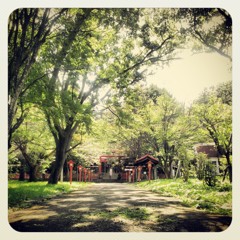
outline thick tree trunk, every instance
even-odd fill
[[[37,181],[37,174],[38,166],[36,165],[29,167],[29,182],[33,182]]]
[[[69,147],[70,141],[71,141],[71,137],[69,136],[65,136],[67,137],[62,136],[56,144],[56,157],[48,182],[50,184],[57,184],[66,159],[66,153]]]
[[[23,156],[25,161],[23,162],[23,160],[21,161],[21,165],[24,163],[28,166],[29,172],[29,182],[37,181],[37,171],[39,167],[39,161],[35,162],[27,152],[27,145],[21,145],[20,143],[19,148]]]

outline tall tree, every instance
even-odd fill
[[[224,172],[228,172],[230,182],[232,182],[232,162],[231,158],[232,152],[232,111],[231,106],[223,103],[221,99],[213,95],[207,103],[200,103],[193,105],[192,110],[196,120],[196,124],[198,122],[200,127],[204,129],[203,134],[207,134],[212,140],[215,144],[220,155],[225,156],[227,162],[227,166]]]
[[[40,104],[44,112],[51,131],[54,137],[56,146],[56,158],[54,167],[48,183],[57,183],[62,168],[66,158],[66,154],[69,150],[71,141],[76,130],[82,124],[87,127],[91,122],[91,114],[94,108],[107,94],[106,93],[103,97],[101,91],[107,86],[119,91],[120,95],[124,95],[128,86],[142,80],[144,76],[143,72],[141,68],[152,63],[154,57],[155,63],[171,61],[175,44],[170,44],[174,36],[170,30],[171,26],[167,27],[164,25],[158,27],[163,28],[161,38],[153,45],[146,43],[141,32],[145,31],[145,26],[137,26],[138,31],[134,30],[132,24],[132,20],[122,20],[126,13],[131,14],[137,18],[139,9],[115,9],[70,9],[65,18],[61,19],[61,28],[59,28],[62,37],[54,39],[44,45],[44,51],[38,60],[42,67],[43,72],[51,71],[38,85]],[[115,21],[108,21],[109,17]],[[121,20],[116,24],[117,19]],[[141,51],[137,50],[139,46]]]
[[[152,115],[151,123],[149,128],[152,139],[155,154],[157,155],[160,161],[161,168],[162,168],[167,178],[172,178],[172,166],[177,155],[178,150],[182,143],[181,137],[183,138],[179,123],[180,116],[183,116],[184,110],[182,106],[172,97],[167,94],[164,94],[157,99],[157,103],[151,110],[151,117]]]
[[[8,104],[8,147],[11,148],[11,139],[13,132],[22,124],[25,114],[24,110],[19,118],[15,119],[15,117],[18,107],[18,100],[23,95],[27,88],[33,84],[38,79],[32,79],[30,85],[26,84],[26,78],[37,57],[40,47],[46,42],[47,38],[51,33],[54,24],[67,9],[57,9],[53,10],[49,9],[30,9],[24,8],[26,9],[17,9],[9,16],[8,29],[8,93],[9,97]]]
[[[187,148],[192,144],[191,138],[190,125],[192,127],[187,117],[184,119],[184,108],[165,90],[152,87],[146,89],[141,86],[127,91],[129,92],[125,97],[125,101],[121,104],[117,102],[108,107],[110,111],[115,117],[121,128],[118,135],[118,138],[122,145],[126,150],[127,155],[134,159],[138,158],[150,152],[159,158],[161,167],[163,170],[167,178],[172,177],[172,166],[178,155],[179,149],[184,147]]]

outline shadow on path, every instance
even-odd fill
[[[9,213],[9,224],[16,230],[22,232],[217,232],[225,230],[231,224],[231,217],[209,214],[207,214],[202,211],[190,208],[184,207],[179,200],[171,197],[162,197],[161,195],[137,188],[132,185],[117,183],[97,183],[85,189],[60,196],[29,208]]]

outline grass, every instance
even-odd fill
[[[210,187],[205,185],[200,181],[196,179],[191,179],[187,182],[185,182],[181,179],[158,179],[160,180],[147,181],[136,183],[137,186],[146,189],[150,190],[154,192],[159,193],[164,196],[172,196],[182,200],[182,203],[186,206],[204,210],[211,213],[216,213],[230,216],[232,213],[232,188],[231,184],[227,183],[219,183],[214,187]]]
[[[21,182],[16,180],[9,180],[8,185],[8,204],[9,208],[24,208],[30,206],[33,202],[34,201],[43,201],[50,198],[61,194],[70,192],[74,190],[76,190],[89,185],[89,183],[85,183],[73,182],[70,186],[69,182],[65,182],[56,184],[47,184],[47,182],[29,182],[25,181]]]
[[[108,210],[100,211],[96,213],[95,214],[103,218],[109,219],[113,218],[118,217],[118,216],[123,217],[127,219],[134,220],[146,220],[148,219],[150,215],[145,208],[117,208],[117,209],[110,211],[112,210]]]

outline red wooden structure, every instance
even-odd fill
[[[99,169],[99,176],[102,172],[102,163],[107,163],[108,158],[116,158],[120,159],[126,156],[118,155],[103,155],[99,157],[100,162]]]
[[[79,176],[79,181],[82,181],[82,168],[84,168],[80,165],[78,166]]]
[[[159,163],[159,160],[156,158],[155,158],[148,154],[147,154],[142,157],[136,160],[134,165],[137,167],[138,171],[138,175],[137,180],[140,181],[142,176],[142,169],[144,168],[148,170],[148,180],[152,180],[154,177],[152,173],[153,168],[155,168],[155,165]]]
[[[87,178],[87,170],[88,169],[84,168],[84,182],[86,182]]]
[[[138,173],[137,181],[141,181],[141,178],[142,166],[138,165],[140,166],[137,167]]]
[[[75,163],[71,160],[68,161],[68,163],[70,172],[69,175],[69,179],[71,185],[72,183],[72,172],[74,164]]]

